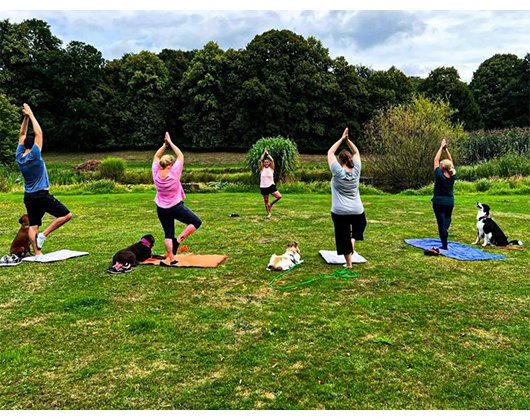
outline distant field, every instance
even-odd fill
[[[136,151],[97,152],[62,153],[56,152],[42,153],[46,162],[56,164],[58,163],[76,165],[91,160],[102,160],[108,157],[120,157],[124,159],[129,163],[133,164],[149,163],[152,159],[155,151]],[[245,161],[247,153],[226,152],[192,152],[184,151],[186,164],[197,165],[242,165]],[[326,163],[326,156],[323,154],[301,154],[300,159],[301,163]]]

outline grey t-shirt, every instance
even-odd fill
[[[356,159],[354,162],[354,168],[349,172],[342,168],[338,161],[332,163],[331,170],[333,176],[331,181],[332,201],[332,206],[331,211],[336,214],[343,215],[355,215],[364,213],[364,207],[361,200],[359,192],[359,185],[361,170],[361,161]]]

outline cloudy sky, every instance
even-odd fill
[[[146,50],[158,53],[164,48],[185,50],[200,49],[209,41],[215,41],[223,50],[244,48],[254,37],[272,29],[288,29],[304,37],[314,36],[327,48],[331,57],[344,56],[350,64],[361,64],[376,70],[387,70],[393,65],[409,76],[426,77],[430,71],[442,66],[455,67],[463,81],[469,82],[480,64],[497,53],[510,53],[522,58],[530,51],[530,10],[521,10],[519,2],[480,2],[481,10],[473,10],[471,1],[443,1],[444,10],[437,10],[441,5],[434,2],[400,1],[398,10],[390,1],[344,1],[328,0],[296,2],[286,1],[236,1],[208,2],[200,0],[191,1],[127,1],[127,10],[117,1],[76,1],[74,9],[69,2],[51,1],[18,1],[2,0],[0,18],[16,23],[33,17],[48,22],[53,34],[63,41],[64,45],[73,40],[89,44],[98,49],[106,60],[119,58],[126,54]],[[422,3],[421,10],[414,3]],[[175,10],[166,10],[169,4]],[[357,9],[351,9],[353,3]]]

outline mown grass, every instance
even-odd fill
[[[74,212],[74,219],[47,239],[45,251],[69,249],[90,251],[90,256],[49,264],[27,263],[0,270],[0,409],[529,409],[530,317],[529,255],[527,250],[490,249],[507,256],[507,260],[466,262],[439,257],[425,257],[420,250],[404,244],[405,238],[436,237],[436,227],[428,196],[364,195],[368,222],[365,239],[357,249],[369,262],[355,267],[358,279],[327,278],[283,293],[268,286],[277,274],[265,270],[270,254],[282,252],[287,240],[298,240],[305,263],[276,281],[278,287],[332,274],[339,267],[326,265],[317,253],[321,249],[334,249],[329,194],[285,194],[267,220],[259,194],[189,194],[186,203],[203,218],[203,226],[186,243],[197,254],[225,253],[230,257],[215,269],[174,269],[141,265],[127,275],[112,276],[105,273],[113,254],[148,233],[156,235],[155,251],[161,254],[163,234],[156,216],[152,192],[58,197]],[[528,242],[530,196],[458,195],[450,239],[469,244],[474,240],[475,201],[490,203],[495,218],[510,236]],[[24,211],[21,194],[2,194],[0,202],[0,249],[6,253],[16,232],[18,215]]]

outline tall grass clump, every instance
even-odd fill
[[[467,164],[475,164],[503,156],[507,154],[520,155],[530,159],[530,127],[514,128],[500,130],[480,131],[470,133],[466,138],[461,141],[461,162]]]
[[[501,177],[524,176],[530,176],[530,159],[523,156],[520,156],[512,152],[506,154],[492,159],[486,162],[477,165],[463,166],[458,169],[458,177],[463,180],[474,181],[484,178]]]
[[[245,163],[250,169],[254,178],[258,181],[260,173],[260,167],[259,160],[266,148],[274,160],[274,177],[277,182],[286,181],[294,176],[294,173],[300,164],[300,156],[296,145],[292,140],[279,137],[273,138],[263,138],[259,140],[253,145],[248,154]]]
[[[124,175],[126,167],[126,163],[124,159],[111,157],[103,160],[99,166],[99,172],[101,178],[113,180],[118,181],[122,179]]]

